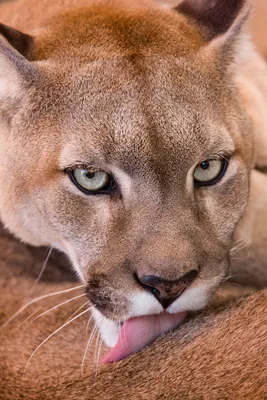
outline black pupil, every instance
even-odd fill
[[[89,179],[93,179],[95,175],[95,173],[93,172],[89,172],[89,170],[86,174],[86,177]]]
[[[207,161],[203,161],[200,165],[200,166],[203,170],[207,170],[210,166],[209,162]]]

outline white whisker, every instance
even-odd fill
[[[95,346],[94,356],[95,372],[95,382],[96,380],[98,367],[97,363],[97,359],[99,343],[101,333],[100,329],[102,324],[100,324],[100,325],[96,341]]]
[[[93,339],[95,333],[97,329],[97,325],[95,322],[95,324],[88,340],[85,350],[84,355],[82,360],[81,369],[81,373],[83,377],[83,375],[84,365],[86,357],[86,356],[88,352],[89,347]]]
[[[57,329],[52,333],[44,340],[42,341],[40,345],[37,346],[37,347],[31,355],[29,359],[26,364],[24,371],[24,375],[26,371],[31,360],[36,353],[41,347],[44,344],[52,337],[66,326],[68,325],[75,320],[90,310],[88,309],[85,310],[73,318],[69,321],[68,321],[62,325],[62,326]]]
[[[244,240],[246,239],[240,239],[236,241],[234,246],[230,249],[230,254],[233,255],[238,252],[242,250],[247,247],[250,243],[250,239]]]
[[[240,277],[245,277],[250,275],[245,273],[244,274],[240,274],[230,275],[224,278],[222,282],[223,283],[228,281],[233,278]],[[231,284],[234,282],[228,282]]]
[[[244,288],[244,286],[233,282],[230,282],[230,286],[231,285],[239,287]]]
[[[79,298],[86,296],[86,294],[81,294],[83,295],[76,296],[73,298],[67,300],[45,311],[39,315],[37,316],[32,320],[28,323],[24,329],[24,330],[32,323],[41,317],[56,309],[61,306],[71,302]],[[69,319],[71,319],[70,317]]]
[[[32,300],[23,306],[6,321],[1,327],[2,330],[4,328],[12,321],[22,312],[31,305],[37,302],[47,298],[65,293],[66,293],[85,287],[85,285],[80,285],[73,288],[66,289],[61,291],[55,292],[49,294],[43,295],[39,297]]]
[[[97,368],[99,367],[99,363],[100,355],[103,344],[103,338],[101,338],[100,341],[99,347],[97,355],[96,369]]]
[[[15,328],[14,332],[16,332],[18,330],[30,320],[40,309],[39,307],[38,309],[37,309],[32,313],[22,322]],[[25,328],[26,327],[22,328],[25,329]]]
[[[50,257],[53,250],[53,247],[50,247],[46,256],[44,262],[40,271],[31,289],[32,292],[40,280],[48,263]]]
[[[69,320],[73,318],[79,311],[87,305],[88,305],[89,301],[87,301],[77,309],[68,319]]]
[[[101,334],[100,327],[99,328],[97,335],[95,346],[94,353],[94,363],[96,366],[96,359],[98,344],[100,337]]]
[[[86,336],[88,334],[88,330],[89,330],[90,323],[93,317],[93,316],[92,314],[88,321],[86,327]]]

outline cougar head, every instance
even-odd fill
[[[235,227],[243,213],[248,199],[249,177],[252,160],[252,126],[241,99],[235,80],[243,39],[243,26],[250,8],[248,0],[185,0],[174,9],[153,5],[102,2],[64,13],[33,38],[1,24],[0,59],[0,213],[5,225],[21,239],[34,245],[52,246],[66,252],[82,281],[86,284],[86,292],[94,307],[93,312],[106,344],[116,348],[106,361],[114,361],[142,348],[150,339],[175,326],[184,318],[186,312],[204,307],[226,273],[229,262],[229,251]],[[122,351],[120,333],[122,328],[128,339],[128,351]]]

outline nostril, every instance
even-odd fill
[[[143,284],[142,286],[153,294],[157,299],[160,298],[161,294],[160,290],[154,287],[146,285]]]
[[[188,284],[192,282],[196,279],[199,273],[199,271],[195,269],[193,269],[191,270],[182,276],[179,280],[181,284]]]
[[[156,297],[160,297],[161,293],[160,292],[157,288],[152,287],[148,287],[151,291],[154,296]]]
[[[134,274],[134,277],[138,284],[142,286],[142,287],[150,292],[157,298],[160,296],[160,291],[158,288],[151,285],[151,280],[156,277],[150,276],[142,276],[139,278],[140,277],[136,274]]]

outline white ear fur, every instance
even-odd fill
[[[33,71],[33,67],[29,61],[27,60],[31,58],[34,42],[33,37],[8,26],[0,23],[0,102],[2,102],[6,99],[10,98],[15,99],[21,97],[23,82],[31,77]]]
[[[0,108],[1,106],[1,102],[6,100],[9,98],[21,98],[21,86],[20,77],[18,71],[14,68],[12,64],[4,54],[0,52]]]
[[[251,60],[254,56],[256,51],[250,36],[248,32],[240,30],[236,37],[231,37],[223,36],[213,40],[200,50],[200,55],[204,60],[212,58],[211,62],[216,62],[215,60],[226,68],[225,70],[234,72],[234,70],[238,71],[239,67],[245,64]]]
[[[9,99],[16,100],[21,99],[23,94],[25,85],[32,79],[35,69],[33,65],[8,43],[4,38],[0,38],[0,108],[5,107],[5,101]]]

